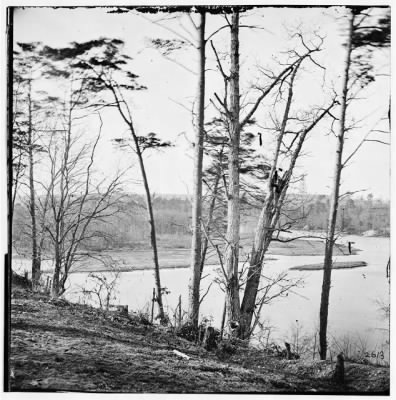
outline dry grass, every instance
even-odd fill
[[[389,369],[351,364],[346,366],[347,380],[344,386],[337,386],[332,380],[333,365],[329,361],[306,364],[302,362],[282,360],[270,356],[261,351],[241,347],[229,358],[221,357],[174,335],[170,329],[144,324],[136,317],[103,312],[97,309],[60,300],[52,300],[44,295],[36,294],[21,288],[13,289],[11,315],[10,382],[12,391],[48,391],[135,392],[219,393],[232,392],[290,393],[315,392],[385,392],[389,390]],[[173,353],[175,349],[189,355],[189,360],[181,359]]]

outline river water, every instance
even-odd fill
[[[386,276],[386,266],[390,252],[390,242],[388,238],[372,238],[356,236],[343,237],[343,242],[353,241],[355,247],[361,250],[357,255],[335,257],[333,261],[366,261],[368,265],[360,268],[336,270],[332,270],[332,285],[330,295],[328,329],[329,339],[339,344],[350,340],[360,343],[364,351],[373,352],[384,351],[386,361],[389,356],[389,321],[384,316],[378,303],[389,304],[389,285]],[[319,326],[319,310],[323,271],[288,271],[293,266],[323,262],[323,256],[273,256],[266,263],[262,272],[269,277],[274,277],[282,271],[288,272],[288,278],[293,279],[302,278],[304,282],[301,287],[293,289],[286,297],[277,298],[262,308],[261,318],[271,329],[271,341],[295,340],[297,331],[300,338],[313,337]],[[130,310],[148,311],[151,307],[152,290],[154,286],[154,270],[122,272],[119,277],[114,304],[127,304]],[[181,294],[183,310],[187,307],[189,272],[187,268],[165,269],[161,271],[161,284],[171,292],[164,296],[164,304],[169,314],[172,316]],[[202,316],[210,317],[214,326],[220,325],[224,302],[224,294],[215,282],[202,303],[200,311]],[[91,283],[87,273],[74,273],[70,275],[66,297],[74,301],[82,300],[82,287],[88,287]],[[205,278],[202,283],[202,293],[205,293],[209,285],[218,274],[218,268],[209,265],[204,271]]]

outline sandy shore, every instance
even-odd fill
[[[71,273],[103,272],[115,270],[123,272],[147,270],[153,270],[152,252],[151,249],[136,250],[124,248],[104,251],[90,254],[93,257],[88,257],[84,260],[73,266]],[[323,256],[325,247],[323,240],[298,239],[290,242],[283,242],[273,241],[268,250],[266,260],[269,261],[274,259],[278,256]],[[183,248],[159,248],[159,260],[161,269],[173,269],[188,268],[190,264],[191,250]],[[246,261],[251,250],[251,239],[242,237],[241,241],[240,262]],[[30,261],[25,258],[13,257],[13,271],[20,273],[18,269],[25,270],[30,270]],[[334,256],[343,256],[350,255],[347,246],[340,244],[335,246],[334,251]],[[215,252],[211,252],[206,260],[206,265],[209,266],[219,265],[219,261]],[[51,265],[42,264],[42,273],[52,273]],[[358,249],[352,247],[352,255],[358,254]]]
[[[351,261],[349,262],[333,262],[332,270],[333,269],[350,269],[362,267],[366,267],[367,263],[364,261]],[[323,268],[323,263],[314,263],[316,264],[312,264],[297,266],[290,268],[290,270],[306,271],[307,270],[322,270]]]
[[[123,249],[103,252],[97,254],[109,258],[105,264],[93,259],[88,259],[73,268],[72,272],[76,273],[81,272],[100,272],[112,270],[111,266],[112,260],[118,260],[117,265],[117,270],[124,272],[132,271],[149,270],[153,269],[152,253],[150,249],[142,250],[129,250]],[[281,242],[273,241],[268,249],[266,260],[276,259],[276,256],[320,256],[324,254],[324,242],[319,240],[314,240],[298,239],[298,240],[287,242]],[[159,260],[161,269],[171,269],[188,268],[190,265],[190,259],[191,253],[190,249],[167,249],[159,249]],[[250,241],[243,239],[240,257],[240,261],[247,259],[250,249]],[[334,252],[334,256],[343,256],[350,255],[347,246],[340,245],[335,245]],[[207,257],[206,264],[208,266],[220,265],[216,254],[212,254]],[[359,250],[352,247],[352,255],[356,255]]]

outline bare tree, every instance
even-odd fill
[[[313,51],[318,51],[319,47],[307,51],[304,56],[298,58],[298,62],[294,66],[288,82],[288,94],[282,120],[277,129],[277,139],[272,166],[267,188],[267,197],[263,205],[258,221],[250,255],[248,275],[241,308],[242,310],[240,334],[241,338],[248,338],[251,332],[250,327],[256,303],[257,290],[259,286],[264,257],[272,240],[281,240],[279,236],[280,230],[278,224],[285,201],[288,189],[292,179],[295,166],[307,136],[328,113],[335,103],[334,99],[327,108],[317,110],[300,122],[300,127],[295,131],[291,131],[287,124],[296,119],[291,113],[291,107],[293,99],[294,81],[302,62],[310,57]],[[281,154],[285,155],[289,161],[288,169],[284,170],[278,168],[278,162]]]
[[[42,254],[44,247],[51,253],[55,266],[52,291],[52,295],[56,297],[64,292],[69,271],[76,260],[78,251],[88,238],[95,236],[89,231],[92,221],[106,217],[109,209],[114,205],[110,201],[117,192],[121,177],[119,173],[108,185],[103,181],[93,182],[92,168],[96,147],[100,137],[100,131],[91,148],[88,143],[78,144],[76,121],[87,116],[86,112],[79,113],[88,103],[92,88],[84,75],[72,70],[69,63],[59,64],[60,59],[48,57],[48,49],[40,43],[18,43],[23,52],[18,55],[19,64],[18,74],[25,83],[25,110],[20,112],[26,120],[23,126],[16,118],[16,128],[25,128],[26,138],[26,151],[29,168],[28,183],[29,198],[28,202],[31,219],[32,263],[32,275],[33,287],[38,287]],[[56,77],[61,87],[64,83],[68,88],[66,95],[67,100],[62,101],[56,96],[43,95],[42,91],[32,92],[32,82]],[[35,177],[35,154],[40,151],[47,155],[41,157],[40,164],[49,172]],[[44,122],[36,123],[33,118],[37,120],[43,119]]]
[[[170,146],[170,142],[162,142],[156,138],[155,134],[150,134],[146,137],[142,136],[138,136],[135,130],[131,111],[128,105],[124,99],[123,95],[117,83],[110,78],[109,80],[105,80],[106,87],[110,90],[113,95],[119,112],[130,131],[133,141],[133,145],[128,145],[137,155],[142,176],[146,199],[146,206],[148,215],[148,219],[150,227],[150,240],[153,253],[153,258],[155,273],[155,281],[157,289],[156,301],[158,302],[159,312],[158,317],[163,324],[167,321],[163,307],[162,296],[164,289],[161,285],[156,233],[155,226],[155,221],[151,194],[143,156],[143,152],[148,149],[151,149]],[[101,79],[103,80],[103,75]]]
[[[204,262],[208,246],[207,238],[202,239],[202,190],[203,172],[202,168],[204,149],[204,137],[206,136],[204,115],[205,111],[205,81],[206,45],[209,40],[220,31],[231,26],[229,23],[219,28],[205,38],[205,31],[206,13],[205,8],[199,8],[200,22],[198,26],[194,21],[190,13],[187,14],[194,29],[198,34],[198,39],[195,44],[187,37],[183,34],[163,24],[159,20],[153,21],[181,39],[171,41],[158,39],[151,41],[155,47],[160,49],[164,56],[190,72],[193,72],[184,65],[168,57],[171,51],[179,49],[184,44],[188,43],[197,48],[199,57],[197,111],[194,116],[195,120],[194,161],[193,181],[192,230],[191,269],[189,287],[189,321],[194,327],[198,327],[199,307],[202,300],[200,297],[200,284]],[[216,195],[213,193],[209,208],[209,221],[211,221],[216,201]],[[238,73],[233,80],[234,83],[240,79]],[[217,178],[216,188],[218,186],[219,178]],[[239,27],[239,20],[237,24]]]
[[[11,159],[12,163],[12,179],[11,202],[11,210],[10,214],[12,226],[12,219],[17,195],[21,182],[22,178],[26,172],[27,162],[26,158],[27,154],[26,121],[26,118],[21,119],[22,116],[26,117],[25,109],[26,89],[26,81],[24,78],[19,72],[18,52],[14,53],[13,98],[12,131],[12,155]]]
[[[282,272],[273,277],[268,277],[262,274],[261,279],[264,282],[258,290],[258,295],[256,301],[256,306],[253,313],[252,322],[249,332],[245,332],[245,337],[251,337],[256,328],[261,322],[261,313],[264,305],[268,305],[274,300],[278,298],[287,296],[291,291],[291,289],[299,287],[303,284],[303,278],[291,279],[286,272]]]
[[[238,58],[236,54],[239,50],[236,44],[238,40],[237,31],[234,26],[236,18],[235,13],[231,28],[232,32],[231,37],[231,72],[229,76],[225,73],[215,48],[212,44],[216,57],[219,70],[223,76],[225,91],[225,96],[223,100],[215,93],[215,97],[218,104],[212,102],[225,120],[229,136],[228,177],[229,183],[226,192],[228,199],[228,225],[224,251],[225,255],[224,266],[227,283],[228,299],[229,322],[239,328],[233,331],[242,338],[248,338],[251,333],[251,326],[261,274],[262,263],[269,244],[274,239],[281,240],[275,234],[279,230],[278,225],[282,208],[285,202],[287,190],[292,180],[293,171],[306,137],[311,130],[315,127],[334,105],[334,101],[327,107],[307,113],[300,119],[290,113],[293,97],[294,81],[302,63],[310,60],[315,65],[319,65],[313,58],[314,54],[320,50],[323,39],[318,36],[317,40],[318,44],[305,42],[303,36],[299,33],[295,35],[299,41],[303,51],[294,50],[289,53],[291,61],[277,74],[262,70],[271,83],[266,86],[256,87],[261,93],[245,116],[239,121],[239,106],[235,107],[234,100],[239,97],[239,86],[232,82],[239,70]],[[273,101],[277,104],[286,84],[288,86],[286,103],[282,121],[276,123],[275,131],[277,132],[276,149],[269,176],[267,193],[258,222],[249,262],[250,264],[243,300],[239,306],[240,274],[238,270],[239,236],[239,219],[236,214],[240,215],[240,184],[239,175],[241,171],[240,158],[240,132],[252,119],[262,101],[270,95],[275,88],[279,86],[279,94]],[[278,170],[278,160],[281,155],[289,160],[289,168],[285,171]],[[288,126],[289,121],[293,121],[293,127]],[[238,119],[234,116],[238,113]]]
[[[206,16],[205,11],[200,11],[200,24],[197,30],[199,32],[198,47],[199,58],[198,95],[195,133],[194,150],[194,168],[193,175],[194,179],[193,194],[192,219],[191,269],[189,287],[189,308],[188,313],[190,322],[197,328],[198,324],[200,300],[200,284],[202,272],[202,235],[201,231],[202,215],[202,175],[203,153],[205,129],[204,130],[205,116],[205,63],[206,59],[205,50],[206,46],[205,33],[205,28]]]
[[[228,119],[230,140],[230,150],[228,162],[228,173],[229,177],[228,198],[227,228],[225,248],[225,270],[227,274],[227,302],[228,318],[230,322],[235,321],[239,321],[240,311],[239,293],[238,272],[239,250],[240,215],[239,180],[239,165],[240,123],[239,119],[240,109],[239,76],[239,11],[233,11],[230,24],[231,40],[230,56],[231,60],[230,75],[230,107],[228,115]]]
[[[94,260],[99,261],[106,268],[106,272],[90,272],[85,283],[81,290],[83,295],[91,299],[97,300],[101,309],[108,311],[111,305],[111,301],[116,299],[116,291],[121,272],[117,261],[112,259],[111,257],[94,257]]]
[[[205,217],[202,222],[205,232],[202,249],[202,269],[206,258],[218,253],[209,243],[209,237],[214,244],[223,250],[225,239],[225,233],[227,221],[228,161],[229,149],[229,141],[226,120],[215,118],[206,125],[206,137],[205,154],[211,162],[204,171],[203,181],[207,189],[204,200]],[[240,212],[250,212],[252,208],[257,208],[263,199],[262,194],[262,183],[268,178],[270,168],[264,156],[252,147],[252,143],[257,140],[257,136],[249,132],[242,131],[240,140],[239,157],[240,191]]]
[[[347,109],[350,103],[356,98],[358,93],[374,79],[371,71],[372,67],[365,56],[358,50],[364,50],[368,46],[381,47],[390,42],[390,17],[384,17],[376,27],[367,22],[370,18],[370,12],[360,7],[351,7],[348,11],[348,28],[346,42],[346,47],[340,99],[340,116],[338,126],[335,165],[326,240],[320,310],[320,324],[319,335],[320,355],[321,359],[326,359],[327,347],[327,332],[329,297],[330,293],[333,250],[336,239],[336,224],[340,195],[341,173],[348,162],[356,153],[367,139],[368,133],[349,156],[343,157],[344,146],[347,132],[353,128],[347,124]],[[352,56],[357,53],[355,58]]]
[[[187,43],[198,48],[200,64],[199,83],[198,110],[195,114],[196,122],[195,126],[196,134],[194,146],[194,182],[192,228],[192,247],[191,270],[189,289],[189,320],[197,327],[198,321],[199,304],[203,301],[200,297],[200,282],[205,259],[208,248],[208,239],[206,234],[203,240],[201,229],[202,222],[202,163],[204,132],[206,140],[204,144],[208,143],[208,135],[204,128],[205,46],[209,39],[215,54],[219,69],[224,79],[225,85],[224,101],[219,100],[218,94],[214,94],[223,109],[224,126],[229,133],[229,137],[235,136],[227,146],[232,149],[229,153],[234,160],[229,162],[228,173],[220,173],[218,167],[214,179],[214,186],[207,184],[208,189],[211,193],[206,197],[209,199],[207,223],[211,224],[214,212],[216,208],[217,192],[220,185],[227,180],[226,174],[231,187],[226,188],[228,195],[228,208],[234,210],[228,217],[228,221],[235,220],[232,224],[233,228],[229,227],[228,238],[222,238],[225,242],[225,252],[231,269],[231,264],[237,269],[238,262],[236,257],[238,246],[234,243],[230,244],[229,237],[239,231],[239,222],[235,221],[239,214],[239,205],[230,198],[235,198],[235,194],[240,192],[239,176],[240,168],[239,163],[240,149],[239,138],[240,134],[239,121],[239,25],[239,13],[235,10],[232,24],[225,15],[226,23],[210,34],[205,38],[205,29],[204,22],[205,8],[198,8],[201,18],[201,23],[198,27],[191,17],[191,14],[187,14],[195,28],[200,34],[197,47],[186,35],[180,33],[161,23],[160,19],[153,22],[179,37],[181,40],[165,40],[157,39],[152,41],[153,46],[160,49],[164,56],[190,72],[192,71],[173,59],[169,58],[170,53],[181,48]],[[225,74],[214,46],[211,40],[215,35],[224,29],[231,29],[232,44],[231,71],[229,77]],[[264,93],[259,98],[243,121],[242,125],[249,123],[259,104],[266,94]],[[235,298],[237,292],[236,285],[230,290]],[[228,194],[234,189],[234,197]],[[248,25],[240,25],[249,28],[253,28]],[[230,233],[232,229],[234,233]]]
[[[40,276],[40,260],[38,256],[37,239],[37,230],[36,211],[34,170],[33,140],[32,112],[31,83],[29,80],[28,85],[28,139],[27,139],[29,174],[29,192],[30,196],[29,205],[29,209],[31,218],[32,240],[32,280],[33,288],[37,286]]]
[[[102,124],[100,119],[99,132],[92,143],[81,144],[81,136],[74,133],[71,114],[66,116],[66,128],[62,136],[56,135],[52,136],[47,146],[50,176],[47,182],[40,181],[41,186],[46,194],[43,207],[48,207],[48,212],[44,209],[42,215],[46,214],[44,225],[47,236],[47,248],[53,254],[54,264],[54,271],[52,283],[52,296],[57,297],[64,293],[67,279],[73,265],[85,256],[80,251],[89,240],[103,236],[103,232],[93,229],[96,221],[106,222],[106,218],[119,212],[119,204],[122,198],[121,185],[122,173],[117,173],[112,179],[95,179],[94,168],[94,161]]]
[[[39,144],[38,145],[41,120],[48,105],[45,99],[39,97],[33,87],[33,83],[45,74],[45,69],[39,55],[40,43],[18,43],[19,50],[14,52],[13,111],[13,141],[12,158],[13,176],[11,210],[12,217],[17,195],[22,185],[28,188],[28,200],[27,204],[30,216],[29,235],[31,241],[32,283],[33,290],[38,289],[41,271],[41,248],[42,242],[37,213],[37,204],[35,183],[36,161],[36,155],[43,150]],[[27,182],[24,182],[25,174],[27,175]]]
[[[350,13],[347,43],[345,64],[342,87],[341,108],[341,115],[339,125],[339,131],[337,137],[337,144],[336,155],[335,172],[333,180],[333,187],[331,199],[325,251],[324,268],[320,308],[320,326],[319,333],[320,359],[326,359],[327,347],[327,329],[328,309],[331,278],[332,257],[334,241],[338,206],[343,152],[345,127],[346,106],[348,93],[349,75],[349,71],[351,62],[352,44],[352,38],[354,26],[354,14]]]
[[[148,149],[169,147],[171,143],[159,141],[155,133],[139,136],[135,129],[132,110],[125,98],[123,91],[141,90],[146,88],[136,82],[137,75],[127,70],[125,66],[131,58],[121,53],[122,40],[102,38],[84,43],[74,43],[69,47],[58,49],[46,47],[46,55],[55,60],[69,60],[73,69],[87,73],[86,80],[91,90],[100,93],[108,92],[113,100],[111,102],[103,98],[95,104],[91,103],[89,107],[94,107],[98,110],[104,107],[115,107],[128,128],[130,135],[130,141],[124,138],[115,139],[120,145],[132,149],[137,156],[146,197],[146,204],[150,229],[150,239],[153,255],[155,278],[157,289],[157,301],[159,309],[159,318],[162,323],[166,322],[162,299],[163,290],[161,286],[160,273],[154,215],[150,189],[143,156],[143,152]],[[92,50],[96,52],[94,56],[88,53]]]
[[[162,18],[156,19],[148,18],[141,15],[144,18],[170,32],[179,39],[163,39],[159,38],[151,39],[151,45],[160,51],[163,57],[189,72],[198,76],[198,87],[195,105],[196,109],[193,113],[194,137],[194,154],[192,206],[192,212],[191,229],[192,233],[191,250],[190,275],[188,290],[188,322],[196,331],[198,327],[200,300],[200,284],[202,272],[202,259],[201,255],[202,251],[202,233],[201,229],[202,211],[202,173],[204,142],[205,131],[204,127],[205,121],[205,81],[206,73],[205,69],[206,61],[206,45],[207,41],[205,38],[206,16],[206,12],[204,8],[199,8],[199,25],[195,22],[191,12],[177,13],[171,17],[165,19],[165,24]],[[179,62],[176,58],[170,56],[172,53],[185,47],[187,45],[193,46],[197,50],[198,56],[198,67],[197,72],[192,70],[184,64]],[[168,26],[169,21],[177,20],[182,30],[175,30]],[[192,32],[185,27],[183,23],[183,17],[188,17],[189,24],[192,28]],[[197,36],[195,41],[194,39],[195,33]]]
[[[163,289],[161,285],[160,274],[160,269],[158,255],[157,242],[155,226],[155,221],[151,194],[147,175],[143,157],[143,152],[147,149],[168,146],[169,144],[160,141],[153,136],[147,138],[147,140],[143,137],[137,135],[134,126],[131,112],[127,104],[123,98],[123,96],[116,83],[110,81],[105,84],[111,91],[117,104],[117,107],[123,119],[128,126],[133,140],[133,146],[129,146],[137,155],[142,176],[146,199],[146,206],[148,215],[148,219],[150,227],[150,240],[153,253],[153,258],[155,273],[155,281],[157,289],[157,294],[156,299],[159,309],[159,313],[158,317],[162,323],[166,323],[166,319],[162,299]]]

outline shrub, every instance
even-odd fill
[[[238,346],[234,339],[225,339],[227,340],[222,340],[219,344],[217,349],[216,354],[219,359],[225,359],[230,357],[236,353],[238,349]]]
[[[176,335],[185,339],[192,342],[196,341],[198,335],[198,331],[190,322],[186,322],[176,330]]]

